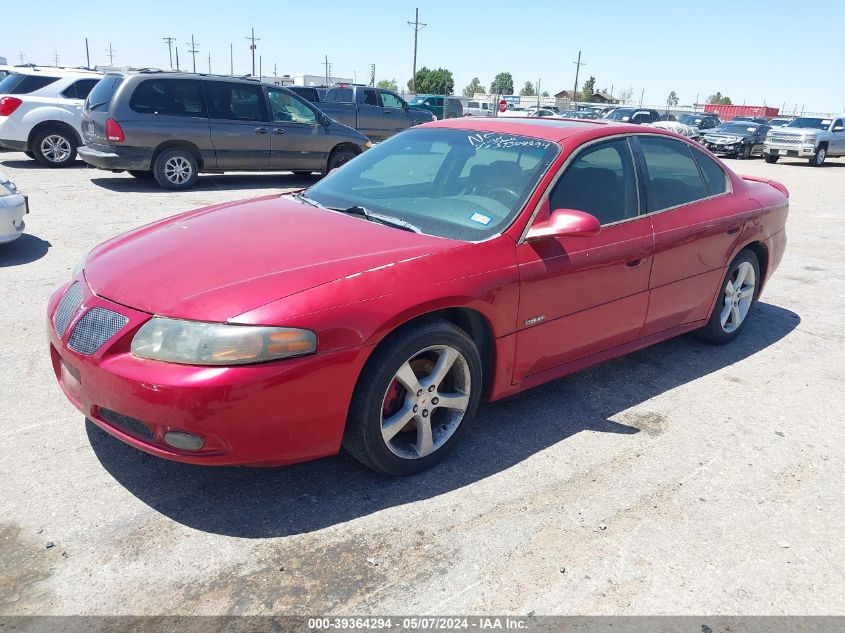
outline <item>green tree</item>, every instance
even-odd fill
[[[667,109],[677,106],[679,102],[679,98],[674,90],[669,93],[666,101]]]
[[[522,96],[536,96],[536,91],[532,82],[526,81],[523,87],[519,93]]]
[[[442,68],[430,69],[423,67],[417,71],[416,80],[408,80],[408,88],[418,94],[428,94],[449,95],[453,94],[454,88],[454,79],[451,71]]]
[[[463,89],[463,96],[468,97],[473,97],[477,93],[485,93],[485,87],[481,85],[478,77],[474,77],[470,83]]]
[[[399,88],[396,79],[384,79],[380,80],[376,85],[377,88],[398,92]]]
[[[549,97],[550,95],[548,91],[543,91],[541,95],[543,97]]]
[[[493,94],[508,95],[513,94],[513,80],[512,75],[508,72],[501,72],[496,75],[490,87],[490,92]]]
[[[588,101],[595,91],[595,77],[591,76],[584,82],[582,87],[581,94],[581,100]]]
[[[718,90],[715,94],[709,96],[706,102],[710,104],[727,105],[731,105],[732,103],[731,99],[727,96],[723,96]]]

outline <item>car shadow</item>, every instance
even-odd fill
[[[9,267],[33,262],[45,256],[48,252],[52,245],[50,242],[24,232],[20,237],[13,241],[4,244],[0,244],[0,268],[5,267]]]
[[[656,433],[644,416],[630,426],[612,421],[612,417],[655,396],[750,357],[789,334],[801,322],[797,313],[761,302],[754,309],[754,319],[735,341],[725,346],[711,346],[685,335],[569,376],[495,403],[482,403],[472,429],[447,459],[428,471],[411,478],[394,479],[374,474],[341,455],[283,468],[209,467],[181,464],[154,457],[125,445],[86,420],[86,428],[91,446],[103,466],[126,489],[156,511],[184,525],[207,532],[247,538],[266,538],[310,532],[388,508],[432,497],[472,484],[511,467],[539,452],[582,431],[631,435],[639,432]]]
[[[247,174],[217,175],[207,174],[199,176],[194,187],[187,191],[251,190],[256,189],[296,189],[309,187],[320,179],[320,175],[316,173],[310,176],[302,176],[290,173],[273,173],[271,174]],[[162,188],[154,179],[140,179],[127,175],[121,175],[112,177],[95,177],[90,180],[93,184],[108,190],[118,192],[130,192],[159,193],[163,195],[174,195],[179,193]]]
[[[87,164],[80,160],[76,160],[70,164],[63,167],[55,168],[46,166],[41,164],[35,160],[26,158],[21,160],[17,159],[7,160],[0,160],[0,165],[8,168],[19,169],[38,169],[42,170],[63,169],[69,169],[88,168]]]

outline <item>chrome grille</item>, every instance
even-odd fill
[[[83,354],[91,354],[95,352],[107,341],[128,323],[128,317],[100,307],[94,307],[84,314],[72,331],[68,344],[71,349]]]
[[[771,138],[771,142],[786,144],[801,144],[801,139],[797,137],[773,135]]]
[[[70,322],[82,303],[83,297],[82,290],[79,283],[75,282],[69,288],[60,302],[53,317],[53,324],[60,338],[63,337]]]
[[[155,441],[155,434],[143,422],[130,416],[107,409],[101,408],[99,411],[99,417],[107,423],[118,428],[127,433],[141,437],[150,441]]]

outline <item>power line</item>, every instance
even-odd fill
[[[261,40],[260,38],[256,38],[254,34],[254,27],[251,30],[251,36],[245,36],[245,39],[248,39],[250,42],[250,48],[252,56],[252,76],[255,76],[255,51],[257,47],[256,42]]]
[[[192,34],[192,38],[190,43],[185,42],[187,46],[189,43],[191,47],[187,50],[192,54],[192,58],[193,72],[196,73],[196,53],[198,52],[198,48],[199,44],[194,41],[194,37]]]
[[[169,61],[170,63],[169,68],[172,69],[173,67],[173,61],[172,46],[175,41],[175,37],[163,37],[163,41],[167,43],[169,52]]]
[[[416,83],[415,85],[416,77],[417,57],[418,37],[418,33],[421,29],[426,27],[428,24],[419,22],[419,9],[416,7],[415,14],[415,22],[408,22],[406,23],[414,29],[414,42],[413,65],[413,72],[411,82],[411,91],[416,93]]]
[[[587,64],[585,62],[581,62],[581,52],[579,49],[577,61],[571,62],[576,65],[576,71],[574,88],[573,93],[573,99],[576,99],[578,88],[578,82],[580,67]]]
[[[111,43],[109,43],[109,45],[108,49],[106,49],[107,54],[109,58],[109,65],[113,65],[113,61],[114,55],[116,52],[113,48]]]

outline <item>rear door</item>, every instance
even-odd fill
[[[829,145],[829,151],[836,155],[845,155],[845,119],[840,118],[833,121],[831,128],[831,139]]]
[[[648,306],[649,277],[653,256],[653,238],[650,218],[640,214],[638,181],[630,144],[624,136],[587,146],[574,158],[554,185],[535,222],[546,220],[551,210],[562,208],[581,210],[596,216],[603,225],[598,235],[553,238],[520,244],[517,248],[521,287],[518,315],[517,353],[514,382],[634,340],[643,326]]]
[[[379,140],[386,138],[390,134],[385,134],[384,117],[381,101],[377,90],[373,88],[357,88],[358,126],[358,130],[367,136],[372,139]]]
[[[648,206],[655,235],[655,252],[651,278],[651,295],[643,336],[707,318],[730,256],[743,229],[748,202],[732,195],[730,180],[720,165],[707,155],[682,141],[663,136],[641,135],[636,138],[645,177]]]
[[[270,168],[271,135],[267,103],[263,87],[260,83],[235,82],[203,80],[207,96],[211,139],[217,160],[217,169],[265,170]]]
[[[328,152],[328,138],[324,128],[319,124],[317,113],[303,101],[284,89],[272,87],[266,88],[270,108],[271,128],[270,165],[272,169],[314,171],[322,169]]]

